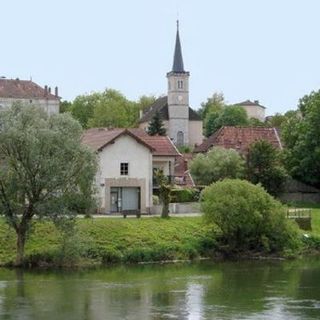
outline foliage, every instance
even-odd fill
[[[72,103],[66,100],[60,102],[59,111],[60,113],[71,112],[72,104]]]
[[[88,126],[89,119],[91,119],[93,115],[94,111],[94,109],[99,102],[102,98],[102,94],[100,93],[95,93],[97,92],[85,95],[80,95],[76,97],[72,104],[71,111],[72,116],[77,120],[79,121],[82,126],[85,130]]]
[[[285,115],[279,114],[281,113],[276,113],[276,114],[272,116],[267,118],[266,123],[266,125],[270,127],[281,128],[283,124],[287,121],[287,116]]]
[[[191,146],[187,145],[184,145],[177,147],[179,152],[182,153],[191,153],[193,151]]]
[[[253,127],[265,127],[267,126],[265,122],[263,122],[256,118],[250,118],[248,121],[248,126]]]
[[[232,149],[225,149],[221,147],[214,147],[206,154],[198,154],[190,164],[190,171],[193,178],[198,185],[208,185],[213,182],[227,178],[240,178],[244,176],[244,168],[245,164],[239,153]]]
[[[220,128],[224,126],[244,126],[249,125],[249,120],[245,109],[240,106],[235,105],[233,106],[226,106],[220,111],[215,111],[209,112],[204,120],[205,128],[205,134],[207,137],[209,136]]]
[[[261,186],[252,184],[243,180],[235,180],[227,179],[213,184],[205,189],[202,194],[201,207],[204,213],[204,217],[207,222],[215,223],[222,231],[222,240],[227,246],[226,250],[232,252],[236,251],[249,250],[267,252],[280,252],[291,251],[293,252],[299,248],[300,244],[297,228],[286,219],[286,211],[284,207],[264,190]]]
[[[141,95],[143,96],[140,96],[137,102],[138,109],[143,111],[144,110],[153,104],[157,99],[154,95],[149,95],[151,96],[145,95]]]
[[[223,109],[225,106],[225,101],[223,93],[215,93],[211,96],[213,97],[208,98],[206,102],[202,102],[201,105],[201,106],[198,111],[199,114],[203,120],[206,118],[207,114],[212,113],[220,113]]]
[[[255,184],[260,183],[266,190],[268,192],[273,195],[277,195],[282,192],[287,178],[286,170],[285,169],[281,162],[280,156],[280,152],[269,142],[265,140],[260,140],[251,144],[247,157],[247,174],[248,180]]]
[[[60,216],[68,216],[78,213],[78,202],[83,206],[83,210],[87,210],[92,205],[93,181],[96,169],[95,155],[80,143],[82,130],[79,123],[66,114],[60,114],[49,117],[42,109],[32,106],[16,104],[11,108],[0,113],[0,151],[1,155],[0,170],[0,213],[4,215],[8,224],[14,229],[17,235],[17,251],[16,264],[20,266],[23,262],[24,250],[27,235],[30,231],[31,221],[35,215],[55,219]]]
[[[198,190],[191,188],[181,188],[177,189],[172,189],[171,192],[171,202],[176,203],[180,202],[182,203],[187,202],[191,202],[198,201],[199,199],[199,194]]]
[[[112,89],[108,89],[102,93],[94,108],[92,118],[89,119],[88,124],[89,127],[131,127],[136,125],[139,115],[139,111],[138,107],[136,103],[128,100],[121,93],[117,91]]]
[[[162,170],[158,169],[157,171],[156,169],[155,176],[156,180],[159,187],[159,198],[160,202],[162,205],[162,210],[161,217],[164,218],[168,218],[169,216],[169,206],[171,195],[171,191],[172,187],[168,178],[164,174]]]
[[[73,246],[68,242],[66,252],[72,252],[72,259],[68,259],[67,255],[61,260],[61,232],[57,230],[52,222],[35,220],[33,226],[34,231],[26,245],[26,261],[34,266],[41,265],[70,265],[74,263],[78,265],[97,263],[155,261],[173,259],[188,259],[207,255],[215,246],[214,233],[211,226],[205,225],[200,217],[180,217],[167,219],[154,218],[142,219],[121,219],[113,218],[77,219],[75,227],[77,231],[74,240],[78,240]],[[0,221],[0,265],[12,262],[14,258],[14,233],[8,229],[2,218]]]
[[[147,130],[148,134],[152,136],[156,135],[160,135],[162,136],[166,135],[166,130],[164,127],[163,120],[162,122],[161,116],[159,112],[156,112],[155,114],[149,123],[148,129]]]
[[[299,102],[299,110],[292,116],[289,119],[283,127],[282,135],[286,146],[286,165],[291,175],[298,180],[316,187],[320,187],[320,114],[320,91],[317,91],[303,97]]]
[[[156,195],[152,195],[152,201],[153,205],[159,205],[160,201],[158,196]]]

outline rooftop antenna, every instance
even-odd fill
[[[30,75],[30,82],[32,82],[32,75]]]

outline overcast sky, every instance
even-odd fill
[[[299,98],[312,91],[320,89],[320,1],[316,0],[128,0],[57,0],[53,1],[37,0],[0,0],[1,26],[0,75],[9,78],[32,79],[40,85],[58,86],[63,99],[71,100],[80,94],[112,88],[119,90],[130,99],[135,99],[144,94],[166,94],[167,89],[166,74],[172,66],[177,14],[180,21],[180,32],[185,69],[190,72],[190,104],[195,109],[215,92],[223,92],[228,103],[236,103],[247,99],[258,100],[267,107],[267,114],[295,109]]]

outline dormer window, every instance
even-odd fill
[[[182,80],[178,80],[178,89],[183,89],[183,81]]]

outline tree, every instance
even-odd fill
[[[201,105],[201,106],[198,111],[199,114],[203,120],[205,119],[208,113],[213,112],[221,112],[225,106],[225,101],[223,93],[215,93],[211,96],[213,97],[208,98],[206,102],[202,102]]]
[[[103,92],[100,96],[100,98],[95,105],[92,116],[88,122],[88,127],[131,127],[135,126],[138,120],[139,116],[139,111],[138,107],[136,103],[128,100],[118,91],[112,89],[108,89]]]
[[[93,117],[94,110],[101,98],[101,93],[95,93],[97,92],[86,95],[80,95],[76,97],[72,104],[71,111],[72,116],[77,120],[78,120],[84,129],[88,128],[88,124],[89,120]]]
[[[247,250],[270,252],[283,252],[289,250],[294,251],[298,249],[300,244],[299,234],[295,225],[295,228],[285,216],[286,212],[284,207],[264,190],[261,186],[252,184],[244,180],[237,180],[225,179],[225,180],[217,182],[205,188],[201,195],[201,208],[204,213],[204,218],[206,222],[213,223],[221,229],[222,233],[221,243],[226,245],[225,250],[231,252]]]
[[[68,114],[60,114],[49,117],[43,110],[34,106],[20,105],[15,105],[10,110],[0,112],[0,213],[5,216],[7,223],[15,230],[17,238],[17,246],[16,265],[19,266],[23,264],[25,242],[30,231],[30,227],[33,217],[46,217],[54,220],[60,217],[67,217],[76,214],[79,210],[80,203],[83,211],[93,205],[93,181],[96,170],[96,163],[94,154],[81,144],[81,136],[82,132],[80,124]]]
[[[161,217],[164,218],[168,218],[169,216],[169,207],[170,201],[171,195],[170,197],[172,187],[168,178],[164,174],[162,170],[158,169],[155,173],[155,177],[158,185],[159,187],[159,198],[160,202],[162,205],[162,210]]]
[[[144,110],[153,104],[157,99],[154,95],[146,96],[148,95],[143,95],[141,96],[140,96],[137,102],[138,109],[143,111]]]
[[[72,103],[66,100],[60,102],[60,106],[59,111],[60,113],[71,112],[72,104]]]
[[[249,147],[249,151],[247,157],[247,172],[248,180],[255,184],[260,183],[266,190],[268,192],[273,195],[277,195],[283,190],[285,182],[287,178],[286,170],[285,169],[281,162],[280,156],[280,152],[269,142],[265,140],[261,140],[254,143]]]
[[[283,127],[282,134],[286,147],[285,158],[285,163],[290,174],[296,179],[319,188],[320,186],[320,104],[320,91],[317,91],[305,96],[299,101],[298,110],[296,113],[292,113],[288,120]]]
[[[190,165],[190,170],[191,174],[195,181],[199,185],[208,185],[219,180],[222,180],[226,178],[240,178],[244,176],[244,167],[245,163],[239,154],[235,150],[231,149],[225,149],[221,147],[214,147],[206,154],[198,154],[195,158]]]
[[[235,105],[233,106],[227,106],[221,111],[214,111],[207,113],[204,121],[205,123],[205,132],[206,136],[209,136],[223,126],[245,126],[249,125],[249,120],[245,109],[240,106]]]
[[[159,135],[164,136],[166,133],[166,129],[165,129],[159,112],[156,112],[155,114],[149,123],[149,125],[147,131],[149,135],[153,136],[158,134]]]

